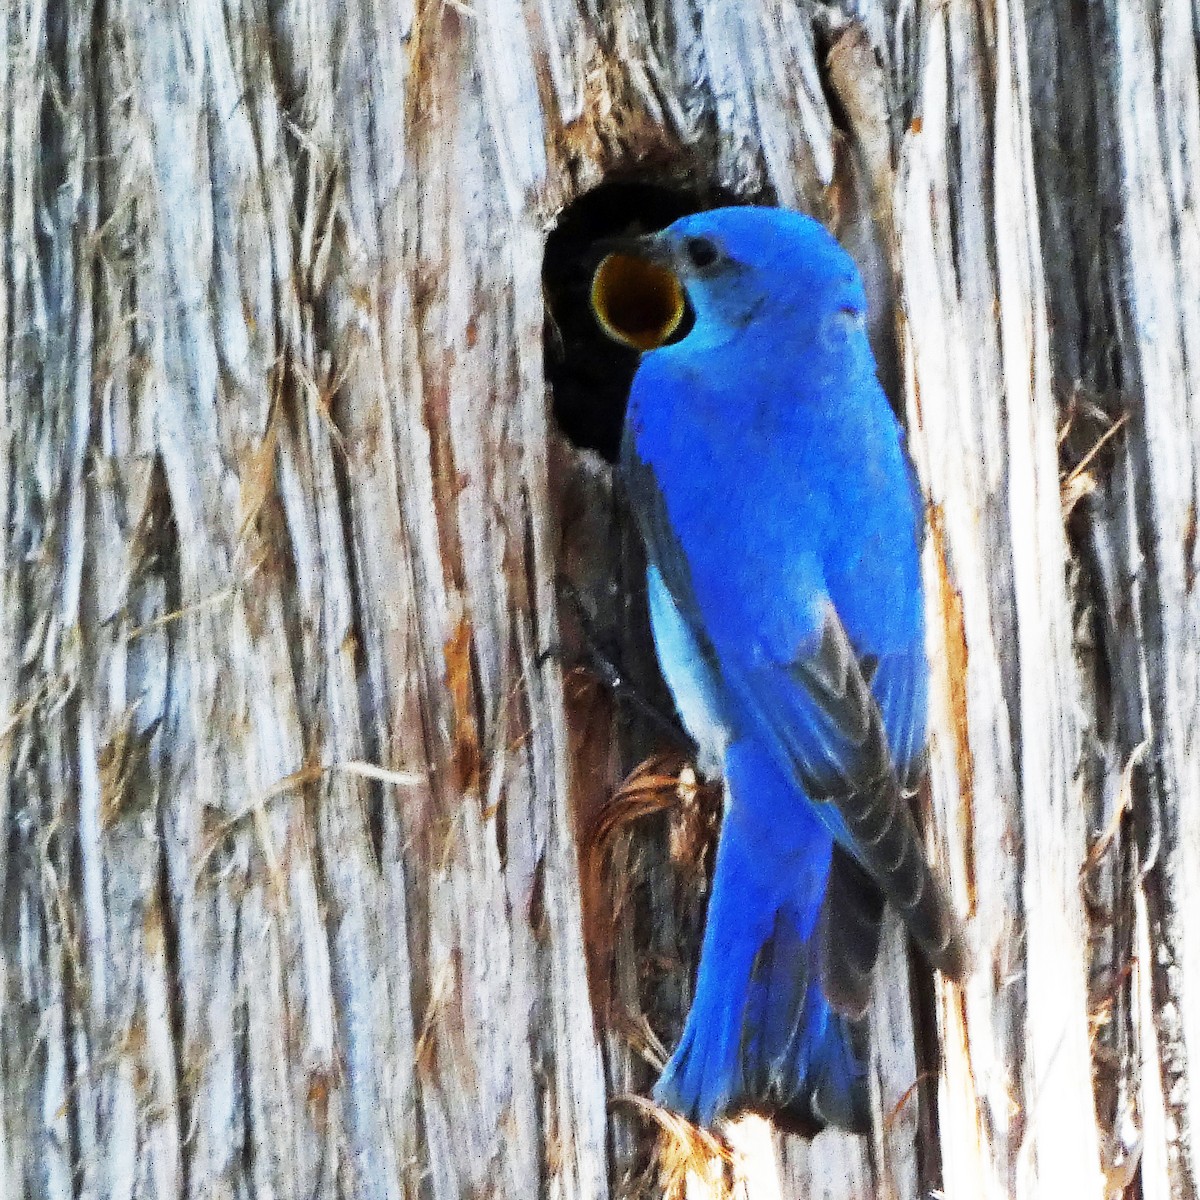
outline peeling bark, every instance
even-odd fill
[[[733,1163],[703,1170],[767,1196],[1197,1196],[1193,1079],[1199,1035],[1200,593],[1196,588],[1200,361],[1200,14],[1184,0],[967,4],[576,0],[103,4],[9,4],[2,40],[0,371],[0,764],[0,1174],[11,1197],[598,1197],[662,1191],[652,1120],[622,1094],[644,1095],[688,1005],[716,796],[681,803],[668,784],[589,859],[623,777],[649,753],[679,749],[646,710],[669,708],[650,655],[631,535],[607,467],[554,428],[544,373],[543,246],[564,208],[604,180],[635,179],[798,206],[829,221],[864,266],[882,375],[905,414],[931,517],[926,556],[934,679],[930,785],[920,803],[931,846],[969,918],[977,970],[962,990],[931,980],[895,928],[886,936],[872,1014],[873,1135],[784,1139],[750,1118],[728,1130]],[[638,698],[595,677],[597,635]]]

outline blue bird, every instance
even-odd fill
[[[783,1126],[813,1132],[828,1124],[862,1131],[869,1121],[862,1026],[885,904],[893,904],[931,963],[960,979],[969,961],[957,921],[927,861],[907,801],[924,771],[928,671],[919,555],[924,511],[899,427],[880,385],[865,330],[866,297],[858,270],[834,238],[812,218],[784,210],[745,207],[688,216],[604,259],[593,278],[592,306],[607,332],[644,352],[632,383],[619,466],[648,555],[647,584],[653,636],[662,670],[705,771],[725,777],[726,802],[694,996],[683,1034],[654,1091],[658,1102],[705,1126],[741,1110],[762,1112]],[[695,321],[684,337],[667,344],[684,312],[684,294]]]

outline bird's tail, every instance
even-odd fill
[[[832,1009],[820,986],[817,926],[831,862],[831,837],[805,805],[797,804],[790,786],[765,754],[742,744],[727,752],[726,771],[731,800],[722,829],[694,999],[681,1040],[655,1090],[656,1101],[707,1127],[724,1115],[744,1111],[760,1112],[780,1125],[811,1134],[828,1124],[862,1132],[868,1122],[867,1083],[861,1060],[862,1027]],[[777,817],[768,826],[757,815],[765,811]]]

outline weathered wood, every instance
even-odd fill
[[[1090,10],[1084,23],[1057,20],[1056,5],[1042,12],[1034,44],[1044,100],[1035,126],[1048,170],[1040,187],[1054,241],[1046,241],[1057,380],[1076,427],[1075,445],[1121,425],[1111,451],[1084,478],[1086,497],[1072,522],[1083,660],[1088,676],[1092,827],[1114,832],[1095,883],[1101,910],[1095,970],[1103,999],[1132,964],[1136,987],[1116,990],[1110,1021],[1100,1030],[1097,1099],[1111,1157],[1118,1163],[1142,1146],[1141,1187],[1146,1196],[1195,1196],[1197,1188],[1190,1076],[1195,1043],[1195,941],[1184,913],[1194,909],[1197,666],[1196,495],[1195,348],[1200,319],[1192,277],[1200,259],[1194,199],[1200,120],[1195,42],[1196,14],[1186,6],[1102,5]],[[1094,75],[1094,87],[1079,95],[1075,85],[1081,67]]]
[[[644,1093],[685,1009],[704,897],[703,864],[676,853],[662,819],[625,826],[584,896],[587,837],[627,771],[665,739],[573,664],[584,637],[561,601],[566,578],[653,704],[656,694],[628,529],[606,465],[568,445],[550,421],[543,367],[542,246],[562,209],[605,180],[634,177],[798,205],[827,219],[864,265],[883,375],[903,407],[930,512],[931,781],[921,813],[970,925],[977,969],[963,990],[934,982],[890,929],[872,1008],[874,1134],[783,1139],[753,1119],[728,1131],[747,1196],[1196,1196],[1193,1065],[1199,1032],[1200,593],[1196,587],[1200,361],[1200,11],[1183,0],[969,4],[470,0],[127,3],[11,3],[0,25],[0,234],[3,238],[0,607],[0,1172],[7,1196],[603,1197],[662,1185],[646,1157],[655,1125],[617,1094]]]
[[[1079,878],[1087,845],[1076,785],[1078,682],[1072,657],[1047,333],[1029,131],[1023,12],[1001,4],[990,21],[964,5],[949,8],[928,26],[922,128],[910,138],[899,218],[905,279],[910,403],[920,431],[913,444],[931,504],[930,577],[937,589],[941,635],[932,651],[941,711],[932,746],[935,800],[949,837],[951,863],[971,908],[977,968],[961,996],[940,988],[940,1026],[947,1045],[946,1078],[938,1103],[947,1192],[952,1195],[1099,1194],[1100,1170],[1091,1095],[1087,994],[1087,936]],[[982,59],[993,67],[986,75],[970,68]]]

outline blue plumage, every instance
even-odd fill
[[[903,792],[921,770],[927,685],[919,546],[923,517],[900,430],[879,384],[864,327],[865,294],[852,260],[817,222],[783,210],[741,208],[690,216],[642,243],[642,254],[670,266],[682,283],[697,319],[686,337],[644,355],[629,397],[621,466],[648,552],[650,606],[659,661],[706,770],[724,770],[728,798],[695,993],[684,1034],[656,1089],[658,1100],[705,1125],[738,1109],[753,1109],[810,1131],[828,1123],[861,1130],[867,1121],[866,1094],[855,1023],[866,1006],[884,899],[895,905],[933,963],[958,976],[967,961],[954,919],[925,859]]]

